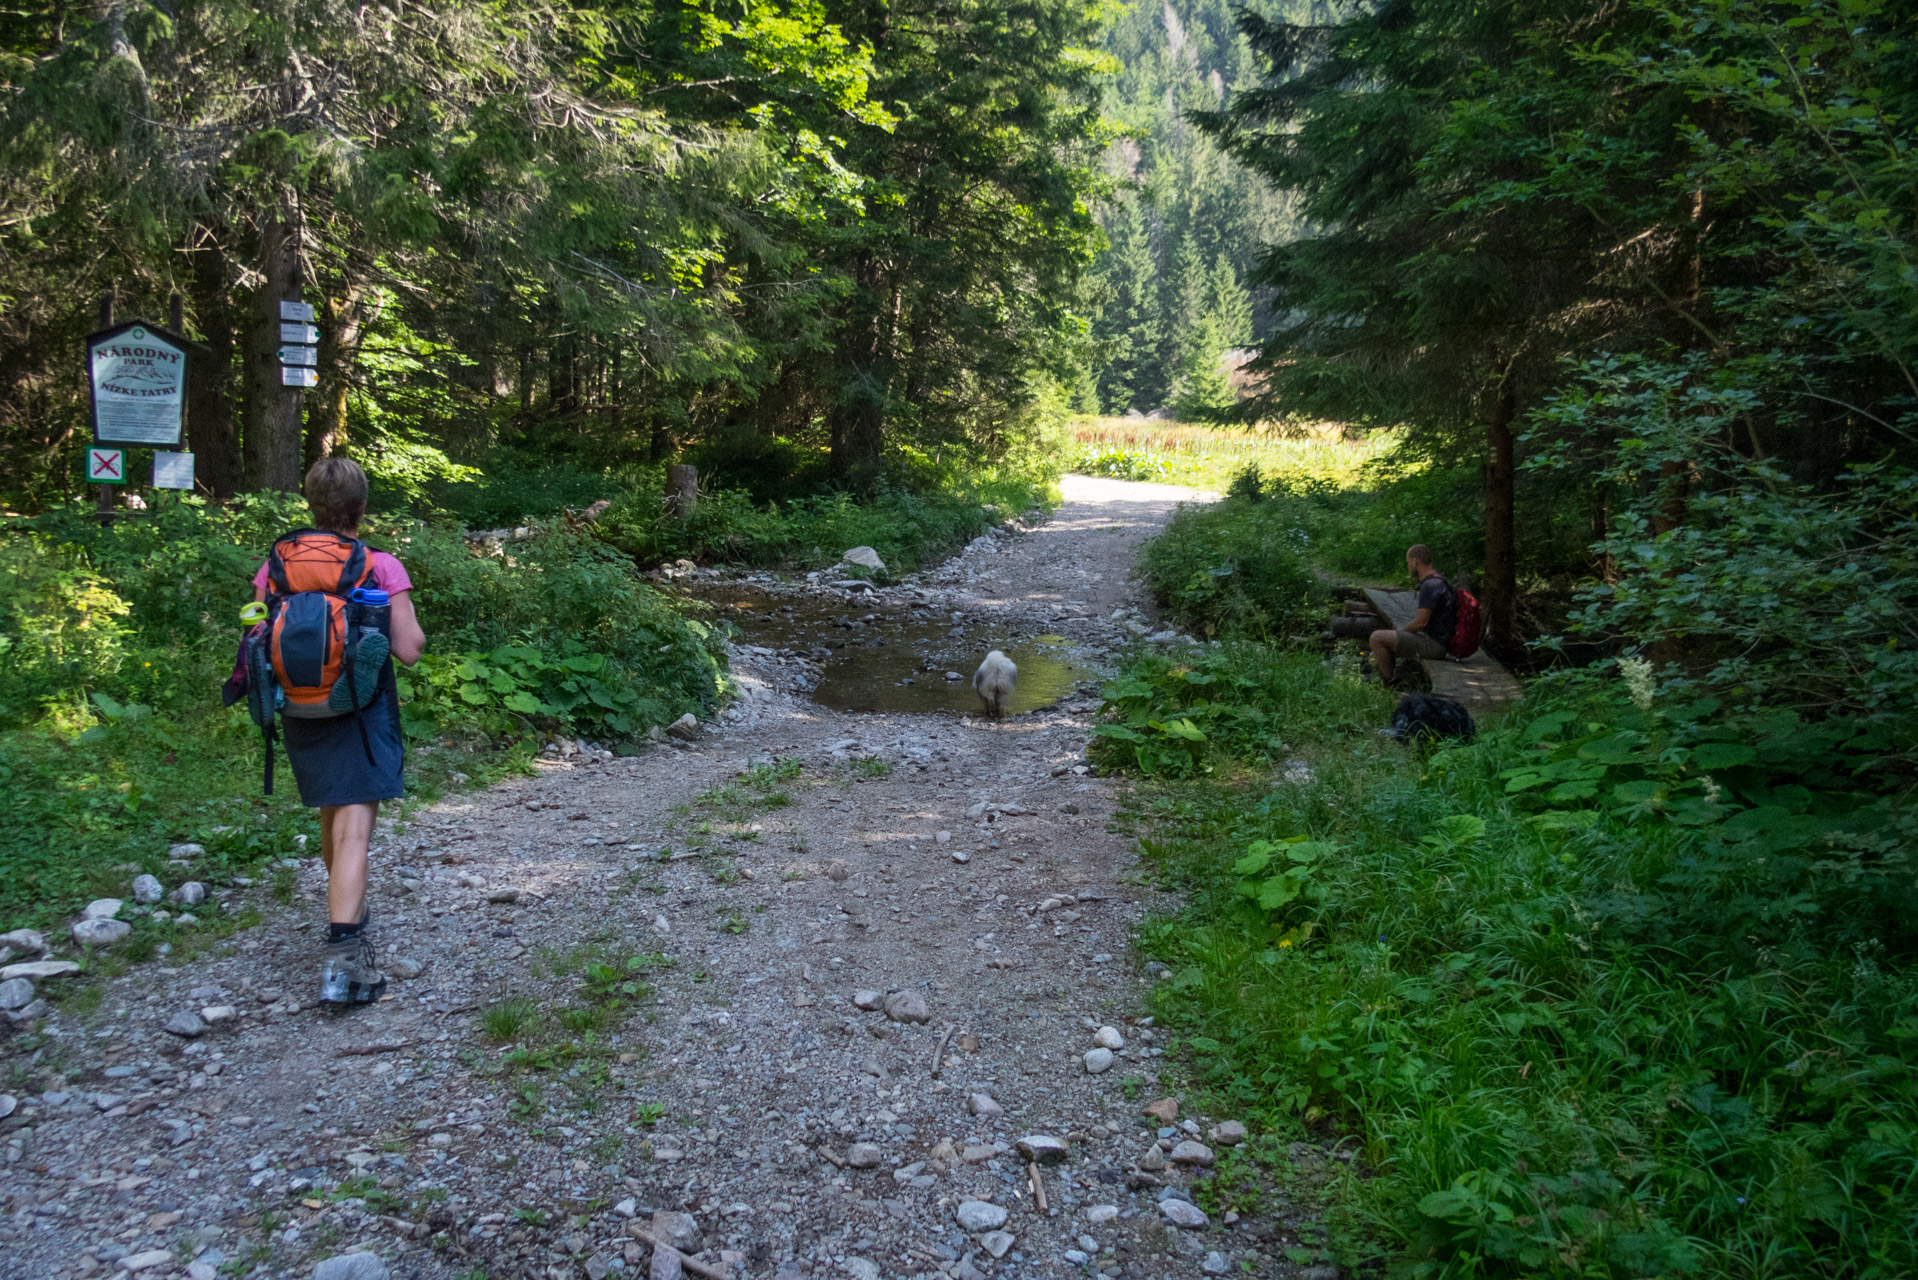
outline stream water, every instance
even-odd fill
[[[720,618],[741,628],[744,642],[784,655],[805,656],[822,665],[822,675],[810,694],[815,702],[838,710],[858,712],[980,713],[981,705],[970,679],[989,649],[1003,649],[1019,668],[1017,686],[1008,714],[1018,714],[1051,705],[1097,678],[1094,672],[1068,660],[1068,641],[1061,635],[1018,636],[1008,627],[940,610],[776,597],[726,583],[701,584],[691,591],[717,608]]]

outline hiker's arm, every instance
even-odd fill
[[[1407,629],[1414,632],[1423,632],[1431,622],[1432,611],[1428,608],[1420,608],[1416,613]]]
[[[416,616],[410,591],[393,594],[390,598],[390,641],[392,655],[404,665],[412,666],[419,660],[425,648],[425,636]]]
[[[266,598],[266,588],[262,586],[255,587],[254,601],[257,603],[263,603]]]

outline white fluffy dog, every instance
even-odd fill
[[[1017,667],[1002,651],[995,649],[988,653],[972,679],[972,685],[990,715],[997,717],[1005,714],[1010,699],[1016,687]]]

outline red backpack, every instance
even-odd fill
[[[1471,593],[1461,588],[1452,588],[1455,600],[1456,618],[1454,629],[1447,648],[1448,655],[1454,660],[1465,660],[1480,648],[1482,636],[1481,614],[1478,599]]]

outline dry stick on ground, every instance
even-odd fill
[[[931,1076],[935,1079],[939,1078],[941,1072],[944,1052],[948,1043],[956,1030],[956,1024],[949,1023],[939,1041],[932,1058],[931,1069]]]
[[[336,1057],[353,1056],[362,1056],[401,1050],[411,1047],[411,1043],[404,1041],[377,1041],[363,1045],[341,1048],[336,1053]]]
[[[1042,1213],[1049,1213],[1049,1208],[1039,1168],[1036,1162],[1028,1163],[1029,1179],[1034,1192],[1038,1210]]]
[[[635,1224],[629,1224],[627,1231],[628,1235],[647,1244],[656,1250],[664,1248],[672,1251],[678,1255],[685,1270],[708,1280],[737,1280],[732,1271],[700,1262],[657,1240],[648,1232]]]

